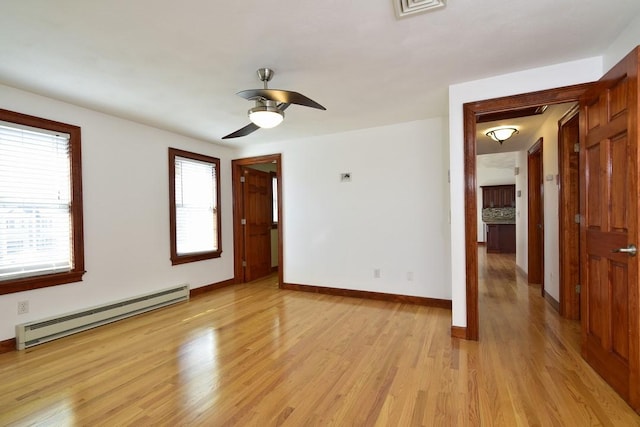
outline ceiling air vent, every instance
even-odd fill
[[[421,13],[434,10],[445,6],[447,0],[393,0],[395,5],[396,13],[397,17],[401,18],[413,15],[414,14]]]

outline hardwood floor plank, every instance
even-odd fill
[[[640,425],[640,417],[581,359],[579,324],[562,319],[540,295],[539,288],[527,285],[516,271],[513,255],[486,254],[479,248],[480,343],[450,338],[450,311],[440,308],[277,289],[276,275],[250,284],[234,285],[202,294],[188,302],[139,316],[22,351],[0,354],[0,425],[143,425],[341,426],[348,425],[377,426],[493,426]]]

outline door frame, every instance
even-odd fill
[[[478,277],[477,234],[476,175],[476,151],[477,147],[476,134],[476,117],[480,114],[503,112],[513,109],[571,102],[578,102],[581,95],[595,83],[587,83],[522,94],[467,103],[463,104],[464,124],[464,172],[465,226],[466,294],[466,310],[467,324],[464,336],[469,340],[479,340]]]
[[[580,234],[579,225],[576,221],[575,214],[580,212],[579,197],[579,159],[572,165],[571,160],[572,153],[578,158],[578,153],[574,151],[574,147],[572,141],[568,139],[568,124],[575,122],[579,140],[579,124],[580,114],[579,103],[569,111],[559,120],[558,141],[558,167],[560,179],[559,198],[559,246],[563,249],[559,251],[559,276],[560,292],[559,309],[561,316],[573,320],[580,320],[580,295],[574,287],[580,283]],[[577,204],[573,196],[578,196]]]
[[[543,144],[543,138],[539,138],[528,150],[527,157],[527,182],[528,196],[527,211],[528,209],[527,222],[528,238],[527,243],[528,257],[528,268],[527,275],[529,283],[540,284],[541,288],[541,296],[545,297],[544,278],[545,271],[544,264],[544,231],[545,227],[544,218],[544,181]],[[539,263],[537,271],[536,270],[534,260]],[[534,220],[537,220],[539,226],[536,225]],[[533,168],[537,169],[533,173]],[[533,181],[537,178],[537,182]]]
[[[277,186],[278,196],[277,204],[278,214],[278,286],[282,289],[284,266],[284,255],[283,232],[284,226],[282,189],[283,185],[282,180],[282,156],[280,153],[232,160],[231,164],[232,168],[233,221],[234,251],[234,283],[244,283],[244,273],[242,264],[244,251],[244,239],[243,226],[241,222],[243,211],[242,186],[240,184],[240,179],[242,175],[242,168],[245,166],[268,163],[276,163],[276,169]]]

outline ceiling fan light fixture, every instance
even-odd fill
[[[515,134],[519,133],[518,129],[511,127],[503,127],[487,131],[486,135],[495,141],[500,143],[502,145],[503,142],[510,138]]]
[[[284,114],[281,110],[276,107],[267,105],[259,105],[248,110],[249,118],[253,123],[261,128],[273,128],[277,126],[282,122],[284,118]]]

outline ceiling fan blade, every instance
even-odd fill
[[[246,90],[236,93],[240,96],[248,100],[259,98],[275,101],[282,103],[295,104],[318,109],[322,110],[326,110],[326,108],[314,101],[298,92],[274,89],[249,89],[251,90]]]
[[[253,123],[251,123],[246,126],[238,130],[223,137],[221,138],[224,139],[228,139],[241,137],[246,136],[250,134],[259,129],[259,127]]]

